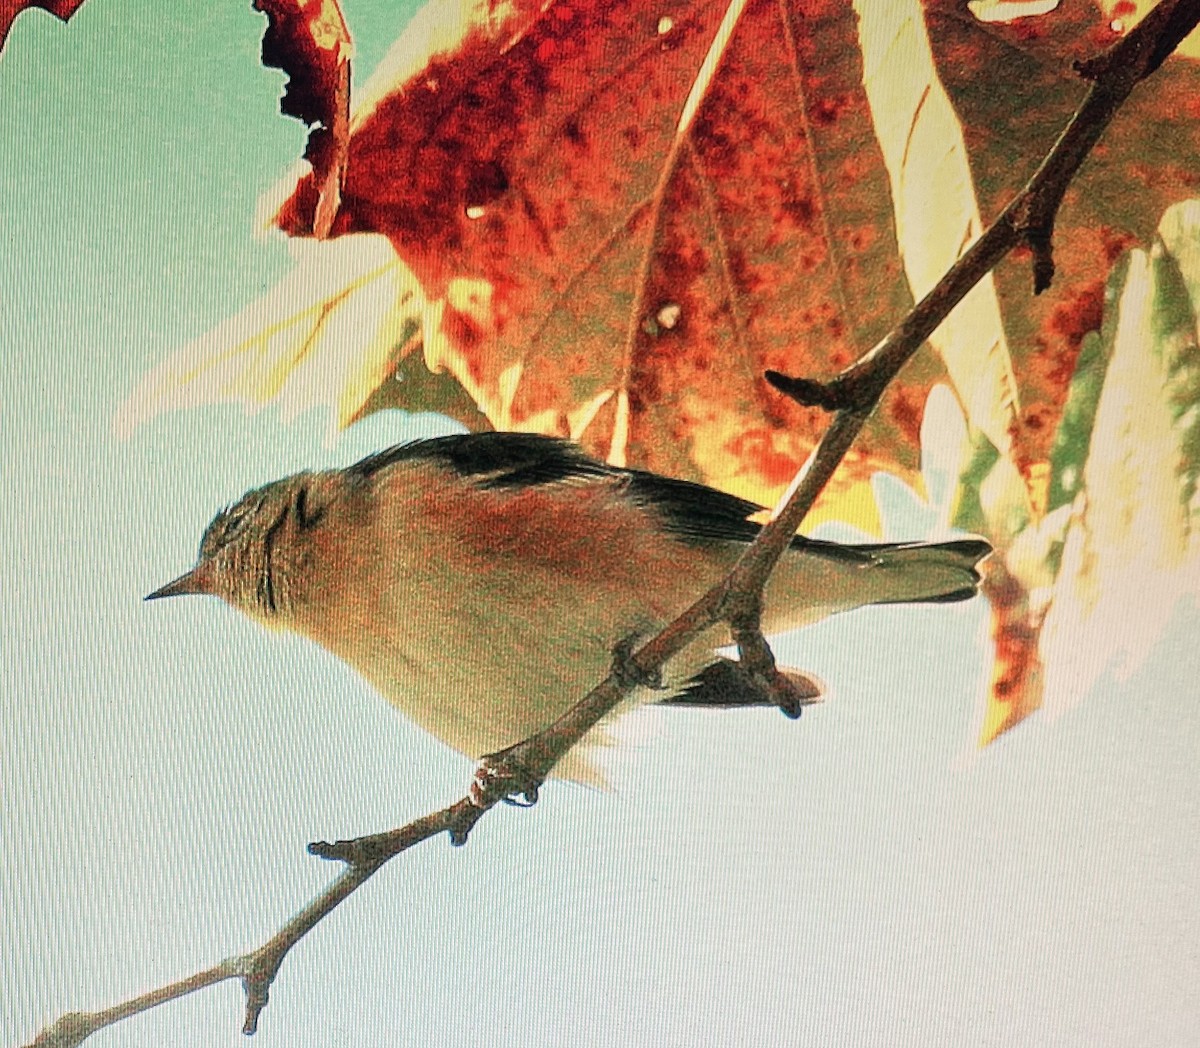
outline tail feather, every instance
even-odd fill
[[[982,539],[963,539],[932,543],[918,541],[865,544],[845,544],[796,535],[790,547],[833,559],[860,563],[885,559],[889,554],[936,551],[958,560],[971,569],[992,552],[991,544]]]
[[[992,552],[989,544],[979,539],[965,539],[936,543],[903,543],[844,545],[797,537],[769,584],[766,606],[768,632],[803,626],[831,614],[870,604],[914,603],[943,603],[967,600],[977,593],[981,578],[977,565]]]
[[[969,599],[977,593],[981,578],[977,565],[993,551],[987,542],[975,538],[938,543],[884,544],[859,549],[870,549],[875,571],[889,574],[896,590],[883,593],[872,603],[948,603]]]

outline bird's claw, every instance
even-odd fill
[[[637,634],[632,634],[618,642],[613,649],[612,672],[622,687],[631,690],[636,687],[642,687],[661,691],[664,687],[660,670],[646,671],[634,660],[634,650],[639,639]]]
[[[487,809],[501,802],[520,807],[532,807],[538,800],[541,781],[522,764],[514,752],[517,746],[499,752],[482,756],[476,770],[467,796],[475,807]]]
[[[801,715],[804,707],[821,701],[823,690],[818,681],[804,674],[793,671],[776,670],[773,674],[773,679],[768,686],[769,692],[782,713],[790,719],[798,719]]]

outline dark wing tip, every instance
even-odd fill
[[[748,519],[763,508],[753,503],[700,484],[636,470],[627,470],[627,496],[637,503],[656,512],[668,531],[682,539],[697,542],[718,541],[751,542],[759,532],[760,526]]]
[[[487,432],[451,435],[399,444],[369,456],[349,468],[348,473],[364,480],[398,463],[430,463],[490,487],[511,487],[530,486],[575,478],[613,475],[616,470],[590,457],[575,444],[565,439],[530,433]]]

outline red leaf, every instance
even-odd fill
[[[870,347],[911,303],[896,252],[888,187],[864,94],[853,10],[844,2],[748,3],[686,133],[677,134],[685,104],[714,42],[726,8],[697,0],[672,6],[668,18],[660,5],[518,1],[446,29],[457,5],[430,4],[400,41],[413,47],[440,31],[444,42],[374,85],[354,118],[343,202],[332,232],[383,231],[441,309],[440,345],[425,348],[434,365],[449,368],[497,426],[571,433],[602,455],[708,481],[764,501],[781,491],[824,427],[826,417],[783,400],[761,380],[766,369],[826,377]],[[941,368],[925,357],[898,383],[839,477],[835,497],[876,469],[912,470],[923,391]],[[292,235],[311,232],[317,193],[311,178],[303,178],[277,218]]]
[[[1055,279],[1049,291],[1035,298],[1031,295],[1028,256],[1013,255],[996,269],[995,277],[1021,397],[1017,460],[1025,467],[1047,461],[1084,334],[1099,328],[1105,283],[1112,261],[1133,243],[1149,244],[1163,212],[1170,204],[1200,193],[1200,64],[1174,56],[1131,96],[1069,188],[1054,229]],[[925,0],[927,21],[940,74],[962,122],[984,220],[994,217],[1030,176],[1085,94],[1088,85],[1072,71],[1072,60],[1094,55],[1118,39],[1112,18],[1091,2],[1064,3],[1051,13],[1007,23],[980,24],[957,0]]]
[[[254,7],[267,15],[269,22],[262,44],[263,64],[282,69],[289,77],[280,105],[281,113],[299,119],[311,128],[304,156],[312,166],[311,178],[315,187],[314,214],[309,227],[318,238],[326,235],[337,212],[346,165],[349,136],[349,89],[351,40],[337,0],[254,0]]]
[[[1044,609],[1036,610],[1030,607],[1029,595],[1022,586],[1007,570],[998,557],[989,564],[982,590],[989,601],[991,614],[990,629],[994,652],[984,718],[979,733],[979,745],[986,745],[1036,711],[1043,703],[1044,669],[1038,651],[1039,635]]]
[[[63,21],[68,21],[85,0],[0,0],[0,49],[2,49],[12,24],[16,17],[24,10],[34,7],[41,8]]]

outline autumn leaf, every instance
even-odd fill
[[[396,371],[405,367],[405,357],[419,348],[424,299],[415,280],[383,237],[364,234],[324,243],[294,242],[297,266],[278,286],[211,332],[186,345],[145,376],[116,414],[113,428],[121,437],[160,412],[230,401],[241,403],[248,411],[278,403],[285,420],[318,405],[328,406],[337,425],[346,425],[359,415],[385,379],[394,384]],[[438,400],[434,391],[423,388],[421,402]],[[462,409],[456,401],[447,400],[447,407]]]
[[[84,0],[0,0],[0,50],[2,50],[13,22],[22,11],[36,7],[46,11],[65,22],[69,20],[82,4]]]
[[[784,402],[760,377],[766,369],[826,376],[867,350],[912,303],[898,256],[887,178],[862,78],[857,19],[847,3],[777,5],[759,2],[727,10],[696,2],[664,13],[653,5],[517,5],[455,21],[462,5],[435,2],[417,15],[355,109],[344,199],[332,232],[370,230],[386,234],[441,314],[429,361],[457,378],[495,427],[570,433],[601,455],[681,476],[694,476],[766,503],[778,496],[825,426],[823,414]],[[942,370],[926,356],[898,384],[843,470],[827,506],[870,526],[873,514],[866,477],[881,467],[912,475],[923,392]],[[284,230],[301,235],[312,227],[312,181],[303,178],[278,215]]]
[[[999,645],[1012,686],[994,690],[984,722],[981,741],[987,742],[1041,706],[1060,713],[1078,704],[1104,672],[1129,673],[1145,659],[1183,598],[1200,599],[1200,326],[1200,201],[1188,201],[1167,210],[1150,251],[1135,249],[1124,258],[1110,278],[1102,331],[1085,339],[1051,457],[1048,514],[1019,531],[1004,552],[994,607]]]
[[[1013,455],[1037,496],[1045,475],[1032,475],[1047,463],[1084,336],[1099,328],[1106,282],[1112,263],[1130,245],[1150,243],[1165,208],[1200,191],[1200,64],[1173,56],[1155,73],[1153,82],[1138,87],[1070,186],[1056,220],[1053,240],[1056,274],[1049,291],[1031,297],[1028,254],[1016,252],[993,271],[1020,403]],[[925,0],[926,16],[938,71],[962,124],[984,221],[995,216],[1029,178],[1082,99],[1088,85],[1072,70],[1072,62],[1098,53],[1128,28],[1091,2],[1062,3],[1044,15],[1007,22],[981,22],[955,0]]]
[[[282,69],[289,76],[280,105],[281,112],[304,122],[310,129],[305,155],[317,195],[313,224],[314,236],[325,237],[338,209],[348,150],[351,39],[337,0],[254,0],[254,7],[269,17],[262,45],[263,64]]]

